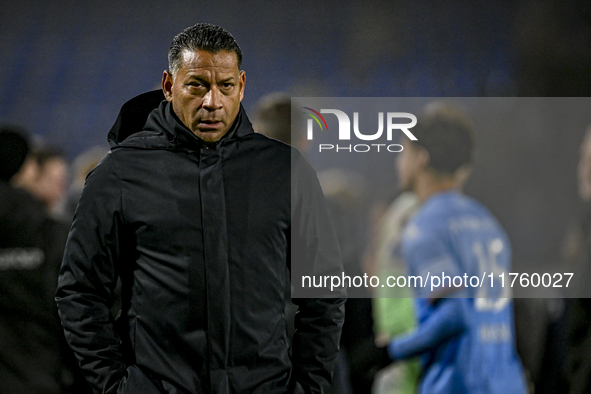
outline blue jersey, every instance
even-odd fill
[[[416,311],[419,325],[416,331],[406,336],[397,338],[391,343],[388,349],[393,359],[401,359],[422,354],[424,362],[424,372],[420,392],[429,394],[448,393],[527,393],[522,365],[516,353],[513,317],[513,307],[506,281],[503,288],[499,275],[510,271],[511,255],[509,240],[505,232],[489,211],[476,201],[455,191],[438,194],[428,199],[407,226],[403,234],[402,247],[409,275],[422,278],[424,286],[416,285]],[[443,283],[438,283],[433,276],[443,279]]]

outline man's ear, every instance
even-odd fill
[[[430,162],[430,157],[429,153],[426,149],[422,148],[420,148],[417,153],[416,159],[418,165],[421,169],[425,169],[429,166]]]
[[[246,73],[242,70],[241,70],[239,76],[239,82],[240,96],[240,100],[241,102],[244,96],[245,82],[246,77],[245,74]]]
[[[168,102],[172,102],[173,92],[172,93],[174,79],[171,73],[167,70],[166,69],[163,73],[162,82],[162,88],[165,98]]]
[[[455,173],[454,174],[454,178],[459,189],[463,189],[462,188],[468,179],[471,174],[473,168],[469,165],[464,165],[457,169]]]

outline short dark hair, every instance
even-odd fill
[[[28,133],[21,127],[13,125],[2,125],[0,128],[0,180],[7,182],[19,171],[26,158],[29,151]]]
[[[233,52],[237,55],[238,68],[241,69],[242,57],[242,52],[238,44],[231,33],[220,27],[212,24],[204,23],[199,23],[185,29],[175,36],[172,42],[168,54],[169,70],[175,77],[177,72],[182,66],[182,54],[184,50],[201,50],[213,53],[224,51]]]
[[[66,161],[66,156],[64,152],[60,149],[54,146],[45,144],[40,144],[33,147],[30,151],[30,156],[40,167],[44,167],[50,160],[58,159]]]
[[[418,117],[417,125],[411,130],[418,140],[412,142],[425,149],[429,154],[429,166],[441,173],[453,174],[461,167],[473,164],[474,137],[473,124],[458,108],[438,103],[434,103],[428,106],[424,114]]]
[[[255,106],[254,124],[258,127],[256,131],[269,137],[279,140],[291,145],[291,97],[286,94],[280,93],[272,93],[260,99]]]

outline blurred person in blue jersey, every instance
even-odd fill
[[[472,123],[458,110],[452,107],[431,104],[412,130],[418,141],[405,140],[397,162],[398,175],[402,187],[417,194],[421,206],[404,230],[402,242],[403,255],[409,275],[419,275],[425,280],[428,275],[469,276],[493,273],[495,278],[502,272],[509,272],[511,263],[511,249],[508,237],[502,227],[485,206],[460,192],[459,187],[468,176],[473,159],[474,140]],[[508,288],[495,281],[492,287],[487,282],[482,288],[446,283],[438,287],[415,287],[415,306],[418,322],[417,330],[409,334],[397,337],[388,345],[387,352],[392,360],[401,360],[420,355],[423,362],[423,374],[419,391],[426,394],[453,393],[527,393],[526,382],[522,365],[516,352],[512,302]]]

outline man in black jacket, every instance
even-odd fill
[[[286,264],[293,275],[340,275],[342,268],[338,248],[315,173],[298,152],[289,146],[255,133],[240,103],[244,94],[245,74],[240,69],[242,54],[231,34],[215,25],[199,24],[184,30],[174,39],[169,52],[169,70],[164,72],[161,91],[145,93],[126,103],[109,135],[112,150],[88,177],[74,219],[64,257],[56,298],[67,340],[75,352],[90,384],[97,393],[319,393],[327,391],[337,354],[343,315],[343,291],[328,293],[318,288],[313,294],[295,286],[293,297],[299,308],[291,357],[288,350],[284,315]],[[109,311],[118,277],[121,281],[121,311],[114,323]]]
[[[21,168],[27,156],[29,144],[24,131],[15,126],[1,126],[0,132],[0,394],[31,393],[61,394],[72,388],[72,371],[68,362],[74,358],[65,345],[53,297],[59,266],[67,236],[67,226],[50,218],[40,202],[24,190],[13,186],[14,177]]]

